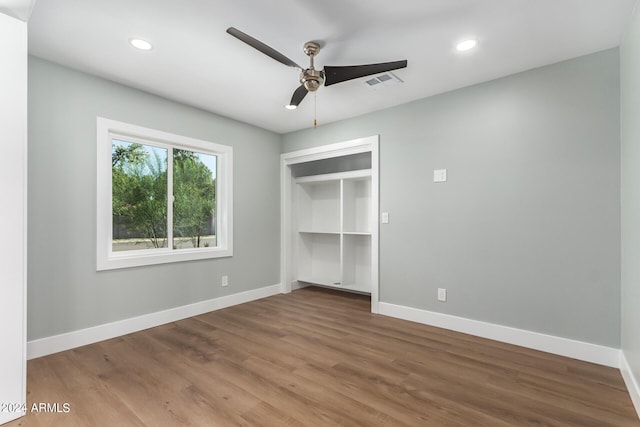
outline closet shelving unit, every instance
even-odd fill
[[[294,198],[296,230],[297,273],[295,280],[306,283],[363,293],[371,293],[372,287],[372,227],[374,223],[372,204],[372,174],[370,168],[330,174],[307,176],[297,178]]]

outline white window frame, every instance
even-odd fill
[[[97,253],[96,266],[97,271],[214,258],[233,256],[233,149],[229,146],[160,131],[113,120],[97,116]],[[167,247],[147,250],[112,251],[113,222],[112,215],[112,139],[119,139],[164,148],[184,149],[217,156],[216,177],[216,247],[173,249],[170,242]],[[168,187],[168,194],[173,193]]]

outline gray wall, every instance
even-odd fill
[[[640,75],[640,13],[636,11],[628,33],[621,46],[621,188],[622,212],[622,349],[636,379],[636,383],[640,384],[640,221]]]
[[[28,339],[32,340],[209,299],[279,283],[279,169],[280,139],[279,135],[176,103],[35,58],[29,57],[29,71],[28,262]],[[234,146],[234,257],[222,259],[177,263],[148,267],[96,272],[96,115],[143,126]],[[229,275],[230,287],[220,288],[220,275]]]
[[[619,348],[620,342],[620,232],[619,57],[617,48],[336,123],[283,135],[282,152],[380,134],[380,209],[390,213],[390,223],[380,226],[380,301],[428,310]],[[447,183],[433,183],[433,169],[447,168]],[[448,303],[437,303],[437,287],[448,288]]]

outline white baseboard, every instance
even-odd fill
[[[281,285],[277,284],[249,291],[234,294],[161,311],[97,326],[53,336],[34,340],[27,342],[27,359],[31,359],[120,336],[190,317],[255,300],[281,293]]]
[[[623,350],[620,353],[620,369],[621,373],[637,413],[640,418],[640,385],[629,365]]]
[[[619,368],[620,356],[620,350],[614,348],[543,334],[520,329],[493,324],[445,314],[380,302],[379,307],[379,314],[385,315],[424,324],[469,334],[498,341],[577,359],[611,367]]]

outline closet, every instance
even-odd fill
[[[378,229],[377,136],[282,155],[283,157],[283,243],[283,275],[285,283],[285,292],[304,286],[313,285],[372,295],[372,310],[377,309],[378,293]]]

